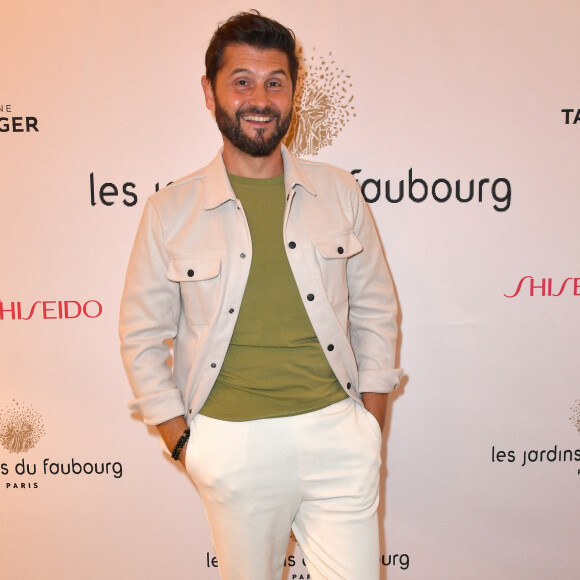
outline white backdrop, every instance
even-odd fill
[[[580,428],[579,357],[580,79],[578,73],[580,5],[572,0],[462,2],[458,0],[368,1],[221,2],[215,9],[195,0],[33,1],[5,5],[1,10],[0,173],[0,572],[5,579],[148,579],[178,575],[202,580],[219,578],[198,494],[185,473],[159,451],[155,433],[125,409],[131,393],[118,356],[117,313],[127,260],[144,201],[156,188],[205,164],[220,146],[219,132],[203,101],[200,85],[205,48],[217,24],[239,9],[256,8],[296,30],[306,65],[303,114],[306,130],[294,144],[302,154],[354,171],[373,210],[397,287],[401,310],[401,363],[408,377],[389,403],[382,506],[384,579],[572,579],[580,568]],[[298,547],[285,566],[288,580],[307,578]],[[311,111],[324,115],[319,126]]]

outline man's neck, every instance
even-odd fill
[[[242,177],[259,178],[269,178],[276,177],[284,173],[284,169],[280,144],[270,155],[263,157],[254,157],[243,152],[233,145],[226,138],[224,140],[223,160],[228,173]]]

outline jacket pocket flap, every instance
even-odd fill
[[[315,245],[322,257],[329,259],[348,258],[358,253],[362,250],[362,245],[353,232],[322,238],[314,241]]]
[[[218,276],[221,268],[221,257],[214,255],[206,256],[189,256],[175,257],[171,258],[167,273],[167,277],[171,280],[177,282],[182,282],[208,280]]]

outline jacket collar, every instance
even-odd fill
[[[297,157],[293,156],[288,150],[285,145],[282,145],[282,155],[284,167],[285,183],[287,189],[295,189],[299,186],[316,198],[317,194],[307,178]]]
[[[236,197],[230,183],[222,156],[223,152],[223,148],[221,148],[216,156],[205,169],[205,180],[206,184],[204,200],[204,209],[209,210],[217,207],[229,200],[235,200]],[[295,190],[300,187],[313,196],[316,196],[316,192],[306,177],[300,164],[297,158],[290,154],[286,147],[282,145],[282,156],[284,168],[284,176],[285,186],[287,190],[291,189]]]

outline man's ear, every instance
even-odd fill
[[[201,83],[205,98],[206,106],[209,110],[214,111],[215,107],[215,100],[213,91],[210,80],[204,75],[201,79]]]

